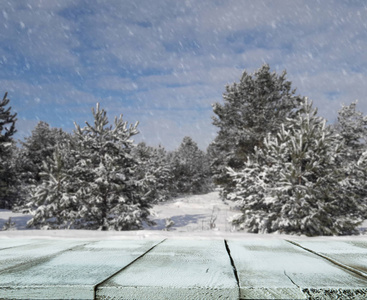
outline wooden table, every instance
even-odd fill
[[[0,299],[310,299],[367,299],[367,239],[355,241],[339,240],[331,241],[268,239],[221,240],[197,239],[144,239],[88,240],[66,239],[0,239]]]

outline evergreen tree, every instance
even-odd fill
[[[364,116],[362,112],[356,110],[357,102],[356,101],[347,106],[343,106],[338,115],[338,121],[336,125],[336,132],[340,134],[343,147],[342,151],[344,168],[350,183],[349,189],[351,194],[357,194],[359,199],[363,202],[367,204],[367,170],[364,166],[364,154],[363,153],[367,151],[367,116]],[[367,218],[367,210],[364,214],[365,218]]]
[[[2,151],[1,154],[3,154],[8,148],[6,144],[12,142],[12,137],[16,132],[15,126],[15,122],[17,121],[16,117],[17,113],[11,114],[11,107],[5,108],[9,103],[11,101],[7,98],[7,94],[6,92],[3,98],[3,99],[0,103],[0,146],[1,146],[0,150]]]
[[[43,171],[39,174],[43,179],[32,189],[31,200],[27,205],[31,210],[33,214],[33,218],[28,222],[27,226],[46,229],[75,228],[79,221],[78,214],[78,189],[80,182],[77,178],[73,178],[70,171],[75,163],[71,154],[70,147],[70,143],[65,143],[55,148],[51,158],[47,156],[43,164]]]
[[[77,124],[69,157],[66,161],[72,164],[65,170],[54,167],[47,176],[48,180],[44,181],[44,185],[35,189],[33,201],[28,205],[38,207],[34,219],[30,221],[30,225],[54,221],[59,215],[63,216],[57,223],[59,227],[65,226],[66,222],[70,228],[98,229],[105,230],[124,230],[141,228],[143,220],[149,223],[148,219],[150,205],[149,188],[146,178],[136,177],[138,163],[130,152],[134,146],[131,137],[137,133],[137,123],[133,126],[123,121],[122,116],[115,118],[114,126],[109,126],[106,111],[100,108],[98,103],[95,111],[93,108],[94,125],[90,125],[87,121],[85,127],[81,128]],[[44,189],[51,202],[62,206],[38,215],[44,215],[43,219],[37,217],[37,211],[42,207],[47,208],[44,197]],[[58,166],[56,162],[57,156],[52,162]],[[54,174],[60,174],[56,178]]]
[[[228,197],[239,202],[242,214],[233,221],[242,228],[246,228],[251,232],[278,232],[290,234],[305,234],[309,236],[322,235],[340,235],[357,233],[356,227],[361,223],[361,213],[365,208],[356,194],[351,192],[351,183],[344,169],[340,139],[325,124],[325,120],[317,116],[317,110],[312,110],[312,104],[305,100],[296,118],[288,119],[276,136],[269,135],[264,139],[262,148],[257,147],[240,172],[229,168],[229,173],[236,183],[235,190]]]
[[[24,142],[21,142],[22,147],[17,152],[15,164],[15,168],[18,175],[18,181],[20,195],[20,199],[18,199],[18,205],[22,205],[29,197],[30,193],[30,189],[34,188],[34,186],[40,184],[41,180],[41,174],[44,170],[44,162],[53,157],[53,154],[58,144],[64,144],[71,138],[69,134],[58,128],[51,128],[46,122],[40,121],[35,127],[29,137],[26,137]]]
[[[301,97],[295,95],[295,90],[292,90],[290,81],[286,81],[286,71],[279,75],[270,72],[270,67],[264,64],[261,68],[252,74],[248,74],[245,70],[239,83],[234,83],[226,87],[226,91],[223,95],[224,105],[217,103],[213,105],[213,110],[216,115],[213,119],[213,124],[219,128],[218,135],[210,147],[210,151],[215,153],[215,158],[212,162],[212,170],[214,177],[215,183],[223,186],[226,193],[230,191],[233,184],[226,171],[226,167],[230,167],[236,170],[242,168],[248,157],[254,151],[255,147],[260,148],[263,146],[263,141],[267,134],[275,134],[279,130],[282,123],[288,118],[293,118],[296,109],[302,101]]]
[[[50,128],[49,124],[45,122],[40,121],[35,127],[29,137],[26,137],[24,142],[21,142],[22,148],[20,154],[22,158],[24,164],[21,166],[19,171],[24,172],[29,174],[29,180],[36,181],[36,182],[40,181],[40,173],[43,167],[43,163],[47,158],[52,157],[57,144],[62,143],[66,140],[70,139],[70,135],[65,132],[61,129],[55,128]]]
[[[204,152],[200,150],[195,142],[189,137],[185,137],[178,149],[171,154],[171,167],[173,174],[173,183],[174,192],[179,193],[186,193],[195,194],[208,192],[211,188],[211,182],[209,166],[209,162]]]
[[[172,182],[172,174],[165,149],[161,145],[157,148],[151,147],[142,142],[137,145],[133,150],[134,157],[138,160],[139,164],[137,171],[138,177],[143,178],[147,178],[146,182],[149,186],[151,191],[149,195],[153,202],[157,202],[164,201],[169,199],[171,195],[170,191]]]
[[[7,97],[7,93],[6,92],[0,104],[0,208],[11,208],[16,199],[16,192],[14,184],[16,180],[16,175],[13,168],[12,161],[13,163],[12,156],[16,147],[14,143],[13,136],[16,133],[15,124],[17,120],[16,117],[17,113],[11,114],[11,107],[6,108],[10,101]]]
[[[345,159],[349,161],[354,161],[358,159],[362,153],[366,150],[367,144],[367,116],[364,116],[362,112],[356,110],[357,102],[356,101],[347,106],[343,106],[341,110],[338,113],[338,121],[336,125],[336,130],[342,137],[346,152],[345,153]]]

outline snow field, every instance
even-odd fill
[[[110,231],[106,232],[87,230],[33,230],[26,228],[27,221],[31,219],[30,215],[19,213],[14,213],[8,210],[0,209],[0,228],[1,230],[10,217],[15,226],[14,230],[0,231],[0,238],[21,238],[25,237],[54,238],[117,239],[128,239],[135,238],[139,239],[154,238],[197,239],[245,239],[285,239],[290,238],[294,239],[321,240],[365,240],[367,235],[336,237],[316,237],[310,238],[303,236],[290,236],[279,234],[253,234],[241,231],[242,232],[235,231],[228,221],[232,216],[239,213],[234,202],[224,202],[219,198],[219,193],[216,191],[203,195],[181,196],[169,201],[157,204],[153,207],[152,212],[151,220],[155,221],[157,225],[150,227],[146,225],[144,230],[126,231]],[[175,223],[166,231],[166,219],[172,220]],[[367,228],[367,220],[362,224],[361,228]]]
[[[167,230],[171,231],[186,232],[208,231],[208,230],[228,232],[234,231],[234,229],[228,221],[229,218],[238,213],[235,209],[235,204],[233,203],[223,202],[219,197],[219,192],[212,192],[207,194],[201,195],[186,196],[180,197],[165,203],[159,204],[153,207],[151,220],[152,220],[158,224],[150,228],[146,226],[146,229],[159,230],[165,230],[166,218],[170,219],[175,223]]]

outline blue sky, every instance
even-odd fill
[[[290,0],[260,1],[192,0],[84,1],[50,0],[14,1],[0,0],[0,93],[8,91],[12,109],[18,113],[17,138],[27,137],[39,120],[72,132],[74,121],[83,127],[85,120],[91,120],[91,109],[98,102],[107,110],[110,120],[122,113],[129,123],[139,122],[140,134],[134,139],[154,146],[161,144],[170,150],[177,148],[184,136],[191,136],[203,150],[215,138],[217,129],[211,124],[212,103],[221,101],[226,84],[238,82],[244,70],[251,73],[267,62],[273,71],[280,73],[285,69],[298,94],[309,97],[319,109],[319,114],[333,123],[341,106],[359,99],[357,108],[367,114],[367,1]]]

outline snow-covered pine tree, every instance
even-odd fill
[[[51,128],[46,122],[40,121],[32,131],[31,135],[25,138],[25,141],[21,142],[21,148],[17,150],[15,165],[15,169],[18,175],[20,198],[17,204],[21,205],[29,200],[30,192],[35,186],[41,184],[41,173],[44,172],[44,162],[47,162],[49,158],[52,158],[57,145],[62,145],[69,142],[71,135],[58,128]]]
[[[174,179],[173,173],[169,159],[169,155],[163,146],[159,145],[157,149],[155,147],[153,157],[154,157],[153,161],[155,161],[156,165],[159,166],[159,171],[157,175],[156,187],[160,194],[163,201],[168,200],[172,195],[172,189],[171,189]]]
[[[346,140],[348,145],[351,144],[355,144],[359,145],[362,142],[367,142],[367,117],[360,111],[356,110],[358,102],[357,100],[347,106],[343,105],[341,110],[338,113],[338,123],[341,135]]]
[[[349,165],[345,166],[345,172],[347,175],[348,187],[350,191],[350,194],[354,195],[360,201],[361,205],[361,211],[363,219],[367,220],[367,148],[360,156],[356,162],[352,161]]]
[[[211,185],[210,171],[209,162],[205,153],[198,148],[197,143],[193,141],[190,137],[184,137],[184,138],[178,149],[172,153],[170,157],[171,163],[171,167],[173,174],[173,180],[174,184],[171,186],[175,189],[172,191],[181,194],[196,194],[205,193],[211,190],[212,186]]]
[[[16,132],[15,126],[15,122],[17,121],[16,117],[17,113],[11,114],[11,107],[6,108],[10,101],[7,97],[7,93],[6,92],[0,104],[0,146],[1,146],[0,150],[2,151],[1,154],[7,149],[6,143],[12,142],[12,137]]]
[[[357,101],[356,101],[347,106],[343,106],[338,115],[338,121],[335,127],[336,131],[341,135],[343,146],[343,164],[347,175],[348,173],[349,188],[351,194],[357,194],[359,199],[363,202],[367,204],[367,170],[364,163],[364,154],[367,150],[367,117],[361,112],[356,109],[357,105]],[[367,211],[365,211],[364,217],[367,218]]]
[[[296,118],[288,119],[276,136],[270,134],[264,139],[262,148],[257,147],[239,172],[229,168],[229,174],[234,180],[236,184],[235,190],[227,197],[233,200],[237,200],[241,208],[242,214],[234,219],[234,223],[255,233],[264,232],[277,232],[291,234],[304,234],[309,236],[324,235],[340,235],[357,233],[356,226],[360,225],[363,206],[355,194],[350,194],[349,182],[342,163],[340,139],[325,124],[325,120],[317,116],[317,110],[312,109],[312,103],[305,100]]]
[[[151,205],[149,196],[150,192],[146,177],[136,174],[138,163],[130,152],[134,146],[131,137],[138,133],[137,128],[138,123],[128,126],[127,122],[123,121],[122,115],[114,120],[114,126],[108,126],[107,112],[97,104],[96,110],[92,110],[94,118],[94,126],[87,123],[83,129],[77,124],[70,144],[62,145],[49,164],[49,172],[43,173],[44,178],[41,185],[36,188],[30,206],[35,208],[34,218],[29,222],[29,226],[39,226],[47,224],[53,228],[98,229],[103,230],[117,230],[140,229],[143,221],[150,223],[148,218]]]
[[[85,127],[81,128],[76,124],[75,137],[76,146],[75,150],[76,164],[72,171],[73,177],[78,179],[80,183],[78,190],[78,216],[82,221],[79,227],[84,228],[107,230],[117,230],[140,229],[144,220],[148,222],[149,210],[151,206],[149,185],[146,178],[136,174],[138,163],[130,152],[134,146],[132,136],[138,134],[137,124],[128,126],[127,122],[123,121],[122,115],[114,120],[114,126],[108,126],[106,111],[100,108],[98,103],[95,111],[93,108],[94,125],[90,125],[87,121]]]
[[[19,172],[26,173],[30,176],[29,181],[39,181],[40,177],[39,173],[43,168],[43,162],[47,160],[48,157],[52,157],[57,144],[63,143],[66,140],[70,139],[70,135],[65,132],[61,129],[57,128],[51,128],[49,124],[40,120],[32,131],[30,136],[25,138],[25,139],[21,144],[22,147],[19,155],[22,157],[23,165],[19,166]]]
[[[43,171],[39,174],[42,179],[35,185],[31,189],[30,201],[26,205],[33,215],[33,218],[26,224],[30,227],[46,229],[57,229],[72,228],[78,221],[78,187],[80,184],[78,178],[73,178],[70,171],[75,163],[71,154],[69,141],[60,145],[56,145],[52,157],[47,156],[43,162]]]
[[[249,154],[253,153],[255,147],[263,147],[263,139],[269,134],[275,134],[279,130],[282,123],[288,118],[293,118],[295,110],[300,106],[302,98],[295,95],[295,90],[291,88],[291,82],[286,80],[286,74],[285,70],[280,76],[274,72],[271,74],[269,65],[265,64],[258,70],[251,74],[244,72],[239,83],[235,83],[226,86],[226,91],[223,95],[224,104],[214,103],[213,110],[216,115],[213,119],[213,124],[219,128],[218,135],[208,149],[210,153],[215,153],[215,157],[212,163],[212,170],[214,177],[214,183],[221,185],[224,189],[224,194],[228,193],[233,185],[233,183],[227,173],[226,166],[236,170],[242,168]]]
[[[340,134],[343,139],[343,142],[346,147],[346,159],[354,161],[359,158],[362,153],[367,149],[367,116],[364,116],[362,112],[355,110],[358,102],[354,100],[350,105],[342,107],[338,114],[338,121],[336,125],[336,129]]]
[[[17,113],[11,114],[11,107],[6,108],[10,101],[7,97],[7,93],[6,92],[0,104],[0,208],[11,208],[16,199],[16,192],[14,186],[16,179],[16,175],[12,167],[13,162],[12,157],[15,147],[13,136],[16,133],[15,124],[17,120],[16,117]]]
[[[146,182],[149,187],[150,191],[149,197],[151,198],[152,202],[156,202],[165,201],[170,198],[170,190],[173,178],[169,163],[167,157],[167,153],[165,149],[161,146],[157,148],[147,146],[144,142],[140,142],[133,150],[133,156],[138,160],[139,164],[137,171],[137,176],[140,178],[146,178]]]

